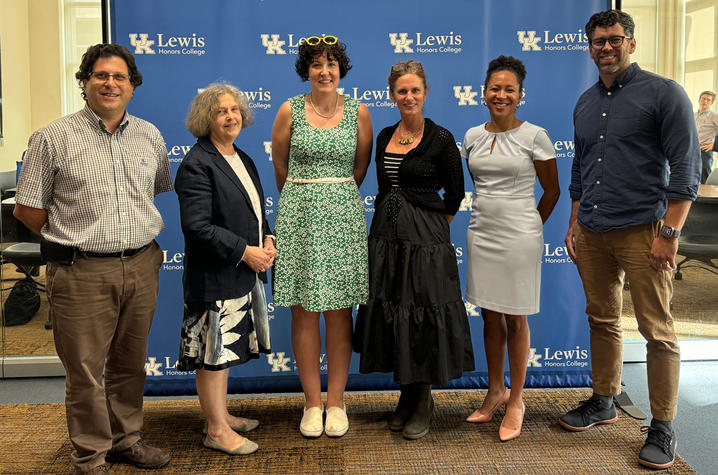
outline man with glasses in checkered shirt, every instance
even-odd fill
[[[142,78],[129,51],[120,45],[98,44],[88,49],[76,74],[87,106],[82,110],[54,121],[31,136],[17,188],[15,216],[42,238],[41,249],[47,262],[46,275],[56,349],[66,371],[66,412],[69,435],[74,447],[72,458],[76,473],[105,473],[109,471],[108,462],[122,462],[145,468],[161,468],[169,462],[171,456],[163,450],[146,445],[141,438],[143,393],[148,333],[154,313],[158,288],[158,272],[163,260],[162,252],[154,239],[163,228],[163,221],[154,204],[155,195],[172,189],[171,175],[165,143],[159,131],[151,124],[127,113],[126,108]]]

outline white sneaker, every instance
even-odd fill
[[[326,419],[325,432],[327,436],[334,437],[342,437],[348,430],[349,424],[346,412],[346,405],[342,408],[334,406],[327,408],[326,415]]]
[[[323,417],[324,407],[323,405],[319,407],[313,407],[308,409],[304,408],[303,416],[300,425],[300,431],[303,436],[311,438],[315,438],[320,436],[324,430],[323,423]]]

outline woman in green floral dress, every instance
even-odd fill
[[[365,176],[370,160],[373,133],[368,109],[355,100],[337,93],[338,84],[350,68],[345,45],[332,36],[306,38],[299,48],[296,70],[302,80],[310,82],[311,92],[291,98],[280,107],[272,131],[272,155],[278,189],[281,193],[276,220],[277,252],[274,285],[274,305],[292,307],[292,345],[305,398],[304,412],[299,430],[305,437],[318,437],[324,432],[330,436],[341,437],[349,429],[343,398],[351,356],[352,324],[351,306],[366,303],[368,292],[367,247],[367,229],[363,204],[358,189]],[[324,425],[319,363],[321,346],[319,322],[321,312],[325,317],[328,372],[326,423]]]

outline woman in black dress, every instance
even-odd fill
[[[475,367],[467,315],[461,294],[458,270],[449,225],[465,196],[461,159],[452,133],[423,116],[422,110],[428,90],[421,62],[411,60],[395,64],[388,79],[391,97],[401,114],[400,122],[382,130],[377,137],[376,159],[379,189],[369,239],[369,265],[370,291],[368,303],[360,307],[356,322],[354,348],[361,355],[360,372],[392,372],[402,391],[398,405],[389,422],[389,428],[409,439],[419,439],[428,432],[434,405],[431,393],[431,384],[442,386]],[[438,194],[444,189],[443,200]]]

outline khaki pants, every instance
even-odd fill
[[[144,250],[130,258],[78,258],[71,267],[51,263],[47,264],[47,293],[52,312],[54,337],[58,355],[66,370],[66,413],[69,435],[75,450],[72,455],[73,464],[86,470],[103,463],[105,454],[109,449],[124,450],[138,441],[143,423],[142,407],[148,334],[154,313],[158,288],[158,272],[162,262],[162,252],[154,242]]]
[[[586,309],[591,331],[591,347],[593,391],[601,395],[616,395],[621,392],[622,348],[622,333],[620,321],[624,273],[628,280],[639,331],[647,341],[647,376],[652,417],[665,421],[674,420],[676,410],[680,365],[680,354],[669,306],[672,295],[672,271],[655,271],[650,265],[649,256],[653,240],[658,234],[661,222],[654,222],[642,225],[600,233],[594,233],[577,223],[574,230],[578,269],[582,279],[587,301]]]

